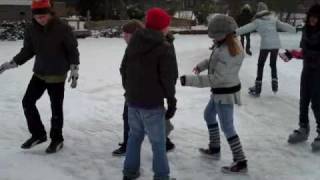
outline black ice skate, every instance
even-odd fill
[[[166,138],[166,152],[170,152],[174,150],[175,148],[175,144],[169,139],[171,138]]]
[[[55,153],[59,151],[63,148],[63,141],[51,141],[51,142],[46,150],[46,153],[50,154]]]
[[[119,144],[120,147],[112,152],[112,155],[115,156],[125,156],[126,152],[126,144],[122,143]]]
[[[39,137],[35,137],[33,136],[23,143],[21,146],[22,149],[29,149],[33,147],[46,141],[47,141],[47,139],[46,134],[45,136]]]
[[[260,97],[260,95],[262,88],[262,82],[260,81],[256,81],[255,84],[255,86],[249,88],[249,93],[248,91],[249,95],[250,95],[254,97]]]
[[[248,171],[247,165],[247,161],[245,159],[244,161],[234,162],[229,166],[222,167],[221,170],[223,173],[228,174],[246,174]]]
[[[199,152],[203,155],[211,159],[219,160],[221,158],[220,149],[219,147],[214,148],[209,146],[209,148],[208,149],[202,148],[199,149]]]

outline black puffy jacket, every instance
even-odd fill
[[[303,53],[304,65],[307,67],[320,68],[320,29],[311,29],[311,28],[306,26],[303,31],[302,38],[300,44],[301,49],[302,47]]]
[[[178,76],[178,71],[175,53],[173,45],[167,41],[167,40],[161,32],[155,31],[148,29],[142,29],[144,30],[139,30],[133,35],[127,48],[121,66],[120,70],[122,77],[123,83],[126,93],[126,99],[129,104],[144,108],[152,108],[164,105],[164,98],[166,98],[170,106],[175,106],[176,102],[175,95],[175,87]]]
[[[35,61],[33,70],[35,74],[44,75],[65,75],[69,69],[71,64],[79,64],[79,57],[78,44],[76,39],[72,31],[71,27],[64,23],[56,17],[53,17],[50,21],[46,26],[42,26],[38,24],[35,20],[26,28],[23,46],[21,50],[13,59],[18,65],[22,65],[29,60],[35,55]]]

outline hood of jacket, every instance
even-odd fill
[[[127,53],[134,54],[147,54],[156,48],[161,45],[166,41],[165,37],[162,32],[149,29],[144,29],[136,31],[131,39],[129,44],[130,50],[130,51],[132,51]]]

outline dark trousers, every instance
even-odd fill
[[[246,51],[250,50],[251,46],[250,45],[251,42],[250,37],[250,33],[246,33],[248,34],[241,35],[241,43],[244,49],[245,47]],[[246,38],[246,47],[244,41]]]
[[[64,83],[47,83],[40,79],[35,76],[33,76],[29,84],[26,92],[22,102],[25,116],[26,118],[28,127],[31,134],[36,137],[45,136],[46,132],[41,120],[39,112],[36,106],[37,101],[43,94],[47,90],[50,98],[51,104],[52,115],[51,122],[51,127],[50,136],[53,141],[55,140],[59,141],[63,140],[62,132],[63,124],[63,111],[64,89]]]
[[[277,58],[279,50],[280,49],[273,49],[269,50],[265,49],[261,49],[260,52],[258,61],[258,65],[257,76],[256,81],[262,81],[263,77],[263,72],[265,63],[270,52],[270,63],[272,79],[278,79],[277,72]]]
[[[299,120],[300,118],[299,126],[305,128],[309,128],[309,120],[308,115],[310,102],[312,103],[311,107],[313,111],[317,124],[317,132],[320,133],[320,68],[310,68],[304,67],[302,71],[301,77],[300,92],[300,115]]]
[[[124,120],[123,127],[123,144],[126,145],[128,141],[129,131],[128,115],[128,106],[126,102],[124,103],[123,118],[123,122]]]

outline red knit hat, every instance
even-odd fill
[[[170,25],[171,19],[170,15],[164,10],[160,8],[152,8],[148,10],[146,15],[145,22],[146,28],[152,29],[155,30],[160,30],[164,29]]]
[[[35,14],[46,14],[50,12],[51,6],[50,0],[32,0],[32,6],[31,4],[32,13]]]

